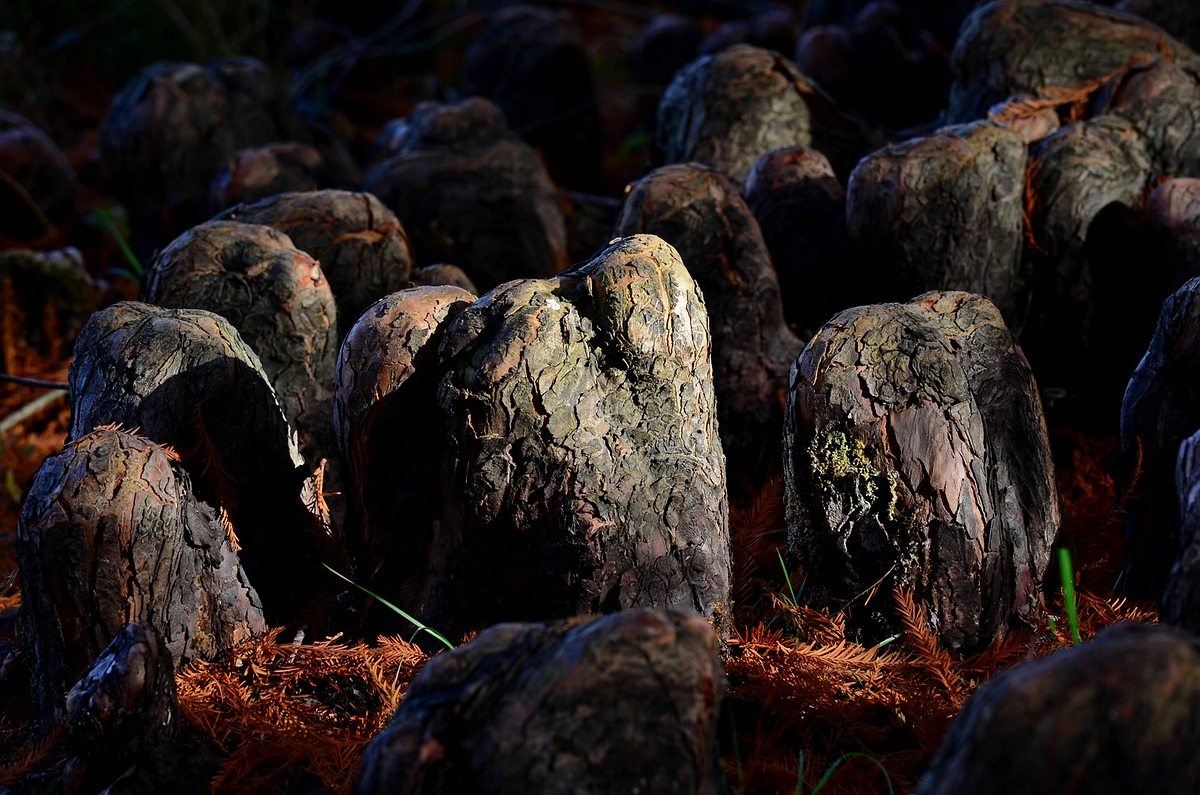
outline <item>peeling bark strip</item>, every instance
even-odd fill
[[[338,340],[342,340],[358,318],[372,303],[405,287],[411,275],[414,259],[408,238],[397,217],[372,194],[335,190],[323,190],[311,192],[284,194],[233,209],[223,217],[245,223],[269,226],[288,236],[295,247],[318,260],[331,289],[337,306]]]
[[[745,183],[744,193],[747,205],[754,214],[778,275],[784,312],[790,322],[809,334],[849,303],[843,297],[846,293],[845,192],[824,154],[808,147],[790,147],[763,155],[755,163]]]
[[[179,452],[204,501],[231,511],[246,568],[262,599],[268,618],[277,624],[293,619],[296,608],[315,597],[309,576],[315,576],[314,564],[308,558],[313,540],[297,529],[305,523],[298,499],[305,473],[293,436],[259,360],[226,319],[203,310],[174,310],[125,301],[96,313],[80,334],[69,375],[72,409],[69,441],[77,441],[101,425],[116,423]],[[222,483],[233,488],[236,498],[236,512],[219,500]]]
[[[788,371],[803,346],[784,321],[778,280],[756,221],[737,190],[721,172],[696,164],[682,164],[659,169],[633,185],[617,226],[617,235],[646,233],[659,236],[676,249],[689,273],[700,288],[711,324],[713,343],[713,378],[717,392],[722,442],[728,454],[742,466],[753,468],[757,460],[772,461],[778,448],[772,443],[781,420],[780,396],[786,387]]]
[[[718,718],[725,687],[714,635],[702,619],[678,613],[636,610],[590,621],[571,620],[544,624],[505,624],[486,630],[464,647],[433,657],[410,687],[392,722],[368,747],[356,785],[358,795],[399,792],[411,793],[474,792],[488,795],[646,792],[715,795],[726,790],[717,743]]]
[[[1169,573],[1162,599],[1161,615],[1164,622],[1200,634],[1200,431],[1184,440],[1179,449],[1175,473],[1180,521],[1179,545],[1176,559]]]
[[[66,792],[89,793],[103,790],[149,751],[168,742],[177,735],[182,722],[178,708],[172,656],[162,637],[150,622],[128,624],[104,650],[67,696],[68,734],[65,745],[69,758],[62,775]]]
[[[19,523],[17,537],[23,613],[30,631],[24,638],[31,655],[35,697],[41,719],[51,721],[64,717],[66,690],[130,622],[147,621],[161,634],[171,656],[180,666],[193,658],[212,659],[265,627],[259,600],[213,508],[194,497],[190,478],[164,449],[145,438],[114,430],[99,430],[74,441],[65,450],[47,459],[33,478]]]
[[[845,174],[860,157],[880,142],[878,138],[837,113],[831,100],[782,56],[750,45],[738,45],[715,55],[704,56],[678,71],[658,106],[655,145],[661,163],[697,162],[722,170],[737,184],[743,184],[756,159],[769,152],[790,146],[813,146],[828,156],[838,170]]]
[[[904,304],[887,304],[849,309],[831,320],[808,345],[794,368],[785,424],[784,455],[789,551],[799,559],[808,577],[806,591],[816,603],[854,598],[890,574],[894,583],[912,586],[945,646],[967,653],[987,646],[1038,601],[1038,591],[1059,521],[1058,500],[1041,403],[1029,367],[993,305],[978,295],[934,292]]]
[[[1017,792],[1123,795],[1127,793],[1194,793],[1200,785],[1200,652],[1195,638],[1166,627],[1130,622],[1109,627],[1094,641],[1015,666],[980,686],[956,720],[913,795],[998,795]]]
[[[191,229],[160,253],[148,269],[141,293],[147,302],[170,308],[204,309],[225,317],[257,354],[286,416],[299,433],[300,451],[314,469],[321,459],[333,457],[334,443],[331,422],[333,379],[337,351],[335,306],[330,288],[317,261],[295,247],[288,236],[269,227],[228,221],[213,221]]]
[[[1182,58],[1192,57],[1191,51],[1155,26],[1137,17],[1089,4],[1075,2],[1015,0],[995,0],[975,10],[963,23],[952,56],[955,80],[951,87],[947,119],[951,123],[968,123],[985,117],[990,106],[1018,94],[1042,95],[1044,89],[1075,89],[1114,73],[1138,59],[1159,57]]]
[[[436,392],[440,376],[438,352],[447,325],[476,297],[456,287],[444,286],[402,290],[376,303],[365,312],[348,335],[337,360],[338,387],[334,407],[335,424],[351,490],[350,501],[351,524],[346,533],[360,583],[398,603],[413,606],[429,585],[423,581],[429,573],[432,535],[441,507],[437,499],[444,429]]]
[[[1159,598],[1165,578],[1179,550],[1180,503],[1184,493],[1176,490],[1176,468],[1181,443],[1200,426],[1200,279],[1192,279],[1165,301],[1151,344],[1130,380],[1121,409],[1121,464],[1123,487],[1128,490],[1137,471],[1137,491],[1126,499],[1128,521],[1126,527],[1126,567],[1121,581],[1126,592],[1137,598]]]
[[[634,607],[697,609],[725,632],[729,617],[730,562],[725,466],[716,424],[707,315],[698,290],[672,247],[654,236],[638,235],[616,242],[590,263],[549,280],[512,282],[487,294],[454,319],[441,346],[444,368],[439,397],[448,424],[442,483],[444,514],[433,541],[439,588],[427,601],[431,615],[453,614],[455,627],[478,626],[501,620],[551,618]]]
[[[564,213],[555,188],[534,150],[508,128],[498,107],[485,99],[471,98],[455,104],[420,103],[406,119],[385,128],[376,144],[378,161],[362,185],[395,212],[410,237],[417,261],[427,263],[450,262],[464,267],[484,290],[514,278],[551,276],[569,266]]]
[[[989,123],[943,128],[934,134],[886,147],[865,157],[851,174],[847,192],[846,217],[854,279],[879,288],[878,299],[894,301],[929,290],[958,290],[985,295],[1016,328],[1020,325],[1016,316],[1019,271],[1024,245],[1023,217],[1027,152],[1021,134]]]

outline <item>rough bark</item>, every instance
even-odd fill
[[[354,162],[337,157],[336,151],[323,151],[309,144],[294,142],[282,142],[235,152],[212,182],[209,193],[209,210],[215,213],[238,204],[255,202],[283,193],[352,188],[360,179]]]
[[[49,724],[78,707],[65,698],[68,688],[130,622],[147,621],[162,637],[171,658],[181,665],[193,659],[212,659],[265,628],[260,602],[214,509],[194,496],[190,477],[167,451],[145,438],[114,430],[99,430],[75,440],[65,450],[47,459],[31,482],[18,527],[17,536],[24,619],[30,630],[25,640],[32,665],[36,703],[40,718]]]
[[[717,394],[722,444],[737,468],[753,468],[757,462],[770,463],[778,453],[774,444],[782,413],[780,396],[786,387],[789,368],[803,346],[784,322],[779,283],[757,223],[738,191],[721,172],[694,163],[661,168],[633,185],[616,229],[618,235],[655,234],[674,247],[703,294],[713,338],[713,378]]]
[[[518,4],[499,11],[466,50],[462,93],[490,98],[502,109],[510,125],[529,143],[541,151],[554,182],[568,189],[597,192],[601,187],[601,129],[588,53],[580,30],[569,11]]]
[[[860,157],[879,143],[878,138],[835,110],[831,100],[783,56],[747,45],[737,45],[716,55],[701,57],[677,73],[658,106],[655,142],[659,163],[698,162],[724,171],[735,183],[742,184],[757,158],[776,149],[794,146],[812,146],[828,156],[840,173],[846,173]]]
[[[1193,49],[1200,48],[1200,6],[1187,0],[1123,0],[1115,7],[1121,11],[1136,15],[1149,21],[1158,26]]]
[[[222,217],[246,223],[269,226],[287,235],[295,247],[319,261],[337,305],[339,343],[362,313],[374,302],[405,287],[411,275],[414,259],[408,237],[396,216],[371,194],[334,190],[322,190],[282,195],[234,208]]]
[[[479,293],[473,282],[461,268],[448,264],[436,264],[419,269],[413,273],[411,284],[418,287],[447,286],[457,287],[475,295]]]
[[[178,733],[181,722],[176,693],[172,655],[162,637],[150,622],[128,624],[103,651],[92,666],[74,686],[66,698],[67,730],[65,749],[69,758],[63,773],[64,789],[69,793],[94,793],[105,788],[152,749],[170,742]]]
[[[563,192],[563,201],[566,212],[568,255],[573,262],[588,261],[607,246],[613,240],[613,232],[623,205],[622,200],[610,197],[576,192]]]
[[[1132,67],[1122,76],[1110,84],[1096,99],[1097,106],[1128,120],[1144,140],[1157,175],[1186,176],[1200,176],[1200,58],[1191,57],[1185,60],[1158,59]]]
[[[597,793],[665,792],[713,795],[726,790],[717,743],[717,721],[724,692],[724,678],[712,632],[701,619],[678,613],[636,610],[588,622],[566,621],[547,624],[506,624],[485,631],[466,646],[432,659],[413,683],[391,723],[368,747],[356,785],[357,794],[468,792],[495,795],[514,793]]]
[[[439,517],[440,461],[444,432],[437,396],[439,348],[448,325],[476,296],[456,287],[442,286],[403,290],[381,300],[367,310],[352,329],[339,353],[334,418],[350,490],[350,526],[346,534],[360,582],[389,599],[394,595],[401,604],[413,605],[413,597],[429,586],[424,581],[434,539],[423,530],[432,529]],[[416,583],[396,592],[396,583]]]
[[[0,355],[0,372],[15,373],[23,371],[23,360],[39,357],[53,361],[62,359],[92,312],[110,296],[108,285],[89,276],[78,249],[68,248],[54,251],[33,251],[15,248],[0,253]]]
[[[96,313],[78,337],[69,377],[72,411],[68,441],[78,440],[98,426],[116,422],[180,453],[202,499],[228,512],[242,548],[241,558],[273,625],[291,621],[302,606],[318,597],[311,584],[316,575],[312,537],[305,532],[308,513],[298,501],[307,473],[290,429],[259,360],[228,321],[207,311],[167,309],[126,301]]]
[[[395,212],[411,239],[417,262],[452,262],[465,268],[484,290],[514,278],[549,276],[568,267],[565,216],[553,184],[533,149],[509,131],[497,106],[486,100],[474,98],[455,104],[420,103],[401,126],[387,130],[378,145],[380,160],[367,176],[363,187]]]
[[[1121,581],[1126,592],[1136,598],[1158,598],[1162,593],[1165,579],[1179,549],[1180,515],[1175,473],[1181,443],[1200,426],[1200,304],[1200,279],[1192,279],[1166,300],[1150,346],[1130,380],[1121,409],[1121,478],[1123,488],[1130,488],[1137,473],[1137,491],[1124,498],[1128,518],[1126,526],[1126,567]]]
[[[1161,615],[1164,622],[1195,634],[1200,632],[1200,431],[1182,442],[1178,453],[1175,473],[1180,521],[1179,545],[1176,557],[1169,573],[1162,598]]]
[[[282,140],[303,141],[304,135],[283,91],[263,64],[250,58],[232,58],[201,65],[161,62],[147,67],[127,83],[113,99],[100,130],[99,152],[117,195],[129,209],[139,247],[149,251],[207,218],[209,184],[233,154],[240,150]]]
[[[1066,126],[1031,147],[1027,197],[1029,229],[1027,258],[1033,295],[1029,315],[1022,332],[1022,344],[1045,386],[1066,390],[1059,411],[1094,414],[1092,391],[1095,361],[1101,352],[1095,350],[1091,332],[1098,316],[1094,280],[1085,251],[1089,230],[1104,209],[1115,203],[1136,207],[1154,177],[1154,167],[1144,140],[1129,122],[1111,114]]]
[[[829,318],[847,305],[847,256],[845,236],[845,192],[827,159],[817,151],[806,147],[794,147],[775,151],[759,158],[748,176],[744,190],[746,201],[758,223],[778,275],[784,312],[791,325],[808,337]]]
[[[986,122],[940,129],[934,134],[886,147],[865,157],[851,174],[846,197],[846,223],[854,278],[879,291],[868,300],[896,301],[929,290],[957,290],[982,294],[996,305],[1013,328],[1020,328],[1018,306],[1020,266],[1023,251],[1026,145],[1020,133]]]
[[[66,158],[53,141],[38,127],[17,114],[0,109],[0,172],[7,178],[0,180],[0,235],[19,240],[35,238],[48,233],[47,224],[59,224],[75,210],[74,189],[75,175]]]
[[[1055,0],[995,0],[976,9],[964,22],[952,55],[954,72],[946,118],[951,123],[966,123],[985,117],[988,107],[1015,94],[1039,95],[1044,89],[1075,89],[1116,72],[1137,59],[1165,54],[1173,58],[1192,57],[1191,51],[1158,28],[1137,17],[1090,4]]]
[[[988,112],[987,117],[994,122],[1013,130],[1021,135],[1026,144],[1032,144],[1045,138],[1059,130],[1063,124],[1054,106],[1035,111],[1027,110],[1020,114],[1008,114],[1008,109],[1017,106],[1029,104],[1037,98],[1025,94],[1013,96],[991,107]]]
[[[981,685],[952,725],[946,738],[914,795],[995,795],[1014,792],[1045,794],[1073,792],[1100,795],[1139,792],[1194,792],[1200,784],[1200,657],[1195,639],[1171,628],[1139,623],[1122,623],[1107,629],[1095,640],[1010,669]]]
[[[789,549],[806,571],[808,598],[815,604],[856,597],[883,579],[912,587],[931,617],[942,644],[965,654],[986,647],[1034,605],[1059,521],[1058,498],[1040,399],[1029,367],[994,306],[978,295],[934,292],[904,304],[888,304],[848,309],[831,320],[807,346],[794,368],[785,421],[784,464]]]
[[[444,362],[439,397],[447,425],[442,484],[443,515],[432,546],[437,590],[416,603],[433,605],[430,615],[453,614],[452,629],[514,619],[541,619],[635,607],[686,608],[700,611],[724,633],[729,621],[730,562],[725,467],[717,428],[707,316],[699,292],[674,250],[657,237],[640,234],[617,242],[591,262],[550,280],[515,282],[498,288],[464,310],[451,324],[440,350]]]
[[[1156,188],[1147,199],[1144,210],[1145,224],[1149,238],[1147,242],[1153,252],[1168,264],[1172,289],[1176,289],[1189,279],[1200,276],[1200,179],[1182,178],[1167,180]]]
[[[331,290],[317,261],[294,247],[290,237],[270,227],[229,221],[214,221],[193,228],[162,251],[148,267],[141,293],[145,301],[168,308],[209,310],[227,319],[257,354],[288,420],[298,432],[301,453],[314,469],[322,458],[333,458],[334,442],[331,419],[334,371],[337,351],[336,310]]]

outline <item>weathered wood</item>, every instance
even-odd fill
[[[915,790],[915,795],[993,795],[1016,792],[1047,794],[1068,792],[1110,795],[1138,792],[1195,792],[1200,785],[1200,657],[1196,639],[1174,629],[1142,623],[1122,623],[1104,630],[1095,641],[1060,651],[1042,659],[1022,663],[981,685],[955,720],[929,769]]]
[[[654,143],[660,164],[698,162],[722,170],[737,184],[742,184],[757,158],[773,150],[793,146],[813,146],[824,153],[842,174],[879,141],[876,136],[834,110],[831,100],[781,55],[747,45],[737,45],[718,54],[701,57],[678,72],[659,103]]]
[[[168,308],[209,310],[227,319],[256,353],[287,418],[299,434],[300,452],[314,469],[322,458],[331,458],[335,449],[331,418],[334,369],[337,351],[336,309],[331,290],[317,261],[294,247],[290,237],[270,227],[229,221],[214,221],[192,228],[160,253],[148,268],[142,287],[142,300]]]
[[[170,742],[179,732],[182,722],[177,701],[172,656],[162,637],[151,623],[130,623],[121,630],[72,689],[66,698],[67,732],[64,748],[69,758],[63,770],[63,787],[67,793],[95,793],[105,788],[152,749]]]
[[[569,266],[564,212],[552,182],[533,149],[508,129],[500,109],[489,101],[473,97],[456,104],[420,103],[400,125],[386,129],[377,145],[379,161],[365,179],[362,189],[374,194],[397,215],[410,238],[418,262],[451,262],[464,267],[484,290],[513,278],[550,276]]]
[[[569,11],[521,4],[501,9],[489,20],[489,24],[472,42],[464,54],[463,95],[487,97],[503,110],[510,126],[542,153],[554,183],[576,191],[597,191],[601,189],[601,129],[589,59],[582,32]]]
[[[145,438],[114,430],[99,430],[75,440],[65,450],[47,459],[32,480],[18,525],[17,536],[24,620],[30,631],[24,639],[31,663],[38,716],[49,724],[75,709],[65,698],[68,688],[130,622],[148,621],[161,635],[171,658],[181,665],[192,659],[212,659],[265,627],[260,602],[214,509],[194,496],[190,477],[167,451]]]
[[[713,378],[717,393],[722,445],[739,468],[753,468],[756,463],[775,460],[777,431],[782,415],[781,398],[791,365],[803,346],[785,323],[777,278],[756,220],[734,186],[718,170],[691,163],[660,168],[635,184],[629,194],[616,230],[617,235],[654,234],[674,247],[703,294],[713,340]]]
[[[307,473],[294,438],[260,362],[227,319],[202,310],[172,310],[134,302],[123,302],[96,313],[79,335],[69,376],[72,412],[68,441],[77,441],[98,426],[115,422],[186,455],[184,463],[202,500],[229,513],[242,548],[241,559],[262,600],[267,617],[274,625],[292,620],[303,605],[319,598],[312,584],[316,574],[314,540],[306,530],[306,513],[298,501]]]
[[[965,654],[987,646],[1038,602],[1038,592],[1060,518],[1048,438],[1036,385],[1023,355],[992,304],[978,295],[935,291],[907,303],[852,308],[836,316],[808,343],[793,372],[784,432],[784,463],[789,552],[802,564],[807,577],[806,593],[813,604],[853,599],[883,580],[910,586],[928,611],[942,644]]]
[[[75,205],[74,185],[75,175],[66,158],[53,141],[38,127],[19,115],[0,108],[0,170],[7,178],[0,181],[0,234],[15,239],[24,240],[44,235],[48,232],[47,225],[60,223],[73,213]]]
[[[1190,50],[1153,25],[1137,17],[1090,4],[1055,0],[994,0],[976,9],[964,22],[952,55],[955,78],[951,86],[946,120],[951,123],[965,123],[983,118],[990,106],[1015,94],[1038,95],[1042,89],[1075,89],[1116,72],[1137,59],[1165,54],[1172,58],[1192,57]]]
[[[1137,598],[1158,598],[1162,593],[1165,580],[1179,549],[1180,506],[1176,485],[1176,467],[1181,443],[1200,426],[1200,288],[1200,279],[1191,279],[1165,301],[1150,346],[1129,382],[1121,409],[1120,486],[1126,490],[1135,485],[1132,480],[1137,476],[1136,491],[1124,498],[1126,514],[1126,567],[1121,581],[1125,592]]]
[[[470,278],[462,269],[456,266],[444,263],[427,266],[413,272],[411,284],[418,287],[447,286],[457,287],[475,295],[479,292]]]
[[[333,190],[323,190],[282,195],[234,208],[222,217],[244,223],[269,226],[287,235],[297,249],[318,260],[337,304],[339,343],[361,314],[374,302],[405,287],[412,271],[414,259],[409,240],[397,217],[372,194]]]
[[[1193,57],[1181,60],[1161,58],[1134,66],[1107,87],[1097,100],[1097,104],[1129,121],[1145,141],[1156,175],[1187,176],[1200,176],[1200,58]]]
[[[982,294],[996,305],[1013,328],[1020,328],[1018,305],[1020,267],[1024,244],[1023,210],[1025,205],[1026,145],[1019,133],[987,122],[941,129],[933,134],[886,147],[865,157],[851,174],[846,196],[846,229],[850,248],[852,277],[864,292],[878,290],[877,295],[857,294],[854,299],[897,301],[928,290],[957,290]]]
[[[717,724],[725,684],[713,634],[702,619],[679,613],[636,610],[586,622],[577,620],[542,624],[506,624],[486,630],[467,645],[431,659],[411,686],[391,723],[368,747],[356,784],[357,795],[397,792],[415,793],[472,792],[505,795],[509,793],[597,793],[664,792],[716,795],[726,789],[717,740]]]
[[[270,143],[264,147],[244,149],[234,153],[211,183],[209,193],[209,207],[211,212],[218,212],[238,204],[255,202],[283,193],[352,188],[360,179],[354,162],[336,157],[337,151],[323,151],[309,144],[294,142]]]
[[[438,350],[449,324],[476,296],[451,285],[404,290],[384,298],[364,312],[347,337],[339,353],[334,417],[350,490],[350,526],[345,534],[361,584],[397,603],[411,606],[430,585],[426,580],[430,572],[434,528],[442,507],[436,498],[440,488],[440,452],[444,445],[444,429],[436,391],[440,376]]]
[[[208,216],[208,192],[211,181],[236,151],[281,140],[302,141],[305,135],[289,105],[285,90],[278,86],[267,67],[252,58],[231,58],[204,65],[160,62],[145,68],[115,95],[100,130],[99,150],[116,194],[129,209],[138,248],[148,251],[167,242]]]
[[[847,305],[847,254],[845,236],[845,190],[838,181],[828,160],[816,150],[805,147],[791,147],[766,154],[758,159],[747,178],[743,194],[758,223],[778,276],[784,312],[791,326],[800,329],[802,336],[810,336],[830,317]]]

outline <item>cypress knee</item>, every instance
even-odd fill
[[[390,725],[368,746],[356,785],[357,794],[467,792],[508,793],[597,793],[664,792],[716,795],[726,789],[717,742],[717,723],[725,683],[712,630],[698,617],[672,612],[636,610],[589,621],[564,621],[545,624],[505,624],[486,630],[467,645],[431,659],[411,686]]]
[[[1180,524],[1178,551],[1168,576],[1162,599],[1161,614],[1164,622],[1196,633],[1200,632],[1200,432],[1185,439],[1179,447],[1175,474]]]
[[[1144,208],[1145,222],[1151,250],[1167,264],[1173,289],[1176,289],[1189,279],[1200,276],[1200,179],[1190,178],[1166,180],[1149,195]]]
[[[1035,604],[1059,520],[1058,499],[1041,403],[1028,365],[993,304],[978,295],[934,292],[905,303],[850,308],[832,319],[805,348],[793,372],[783,439],[789,550],[806,570],[809,599],[816,604],[853,599],[883,580],[910,586],[930,614],[941,643],[964,654],[979,650],[1004,635],[1010,622],[1028,614]]]
[[[414,271],[412,277],[412,285],[417,287],[450,286],[457,287],[475,295],[479,292],[470,278],[462,269],[456,266],[444,263],[427,266]]]
[[[10,179],[0,181],[0,234],[21,241],[45,235],[53,230],[53,225],[65,221],[75,209],[75,175],[66,158],[54,142],[39,128],[19,115],[0,109],[0,170]]]
[[[24,641],[31,654],[35,699],[40,716],[48,722],[64,716],[71,705],[64,701],[67,689],[131,621],[147,621],[161,635],[171,658],[180,666],[193,659],[212,659],[265,628],[259,599],[237,557],[231,536],[213,508],[197,499],[176,454],[144,438],[113,430],[96,430],[47,459],[32,480],[19,523],[17,536],[23,612],[30,631]]]
[[[358,182],[359,176],[353,162],[339,157],[336,151],[329,150],[323,151],[311,145],[297,142],[271,143],[264,147],[239,150],[232,156],[211,183],[209,194],[210,211],[217,212],[238,204],[256,202],[282,193],[350,188]]]
[[[722,442],[733,463],[743,470],[775,460],[778,448],[773,444],[782,414],[781,397],[791,364],[803,346],[786,324],[781,303],[779,283],[756,220],[739,193],[721,172],[693,163],[660,168],[633,185],[617,226],[617,235],[644,233],[659,236],[674,247],[702,292],[713,334],[713,379],[717,392]]]

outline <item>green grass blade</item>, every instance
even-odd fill
[[[869,754],[858,752],[849,752],[841,755],[826,771],[812,791],[810,795],[816,795],[824,787],[841,764],[848,759],[855,758],[863,758],[875,765],[884,775],[889,795],[894,795],[894,787],[890,775],[883,764],[877,759]]]
[[[424,624],[395,605],[364,587],[356,583],[327,564],[321,563],[325,568],[346,582],[357,588],[387,607],[418,628],[417,632],[425,632],[431,635],[451,650],[455,648],[453,644],[440,633]]]
[[[791,601],[791,605],[794,607],[798,607],[797,597],[790,579],[790,575],[788,571],[784,560],[781,551],[777,550],[777,554],[784,576],[788,589]]]
[[[1080,644],[1081,642],[1072,564],[1069,550],[1061,547],[1059,554],[1060,574],[1064,597],[1064,605],[1067,615],[1073,643]]]
[[[97,207],[93,213],[100,223],[110,234],[133,271],[138,277],[137,282],[144,276],[145,270],[120,231],[112,215],[108,209],[103,207]]]

